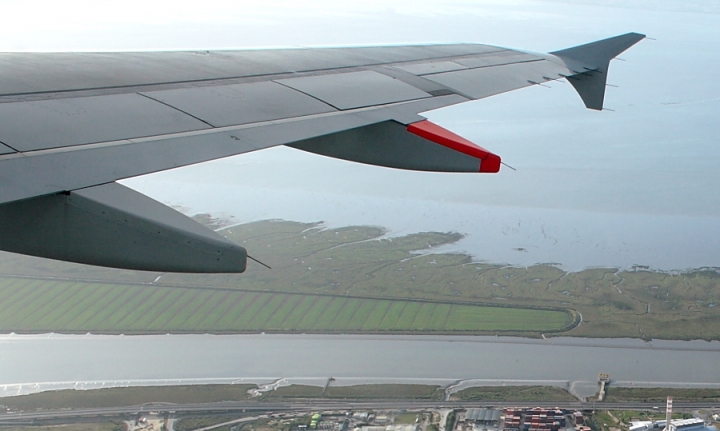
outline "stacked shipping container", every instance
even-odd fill
[[[534,408],[530,409],[520,408],[504,408],[505,420],[505,429],[523,431],[559,431],[559,428],[566,428],[566,422],[565,411],[558,408],[554,409]]]

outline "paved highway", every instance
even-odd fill
[[[653,407],[664,408],[661,403],[632,402],[620,403],[595,403],[567,402],[561,403],[549,402],[456,402],[417,400],[369,401],[344,401],[312,400],[304,402],[268,402],[234,401],[206,404],[180,404],[158,403],[121,407],[51,410],[0,414],[0,424],[60,419],[76,417],[134,415],[143,412],[155,411],[166,412],[170,411],[187,413],[196,412],[264,412],[268,414],[291,411],[366,410],[397,410],[482,407],[494,406],[499,407],[509,406],[556,407],[571,409],[591,409],[595,408],[617,410],[653,410]],[[706,403],[674,403],[674,411],[687,411],[701,409],[720,409],[720,402]]]

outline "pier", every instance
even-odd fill
[[[609,374],[604,373],[600,373],[598,376],[598,382],[599,388],[597,400],[599,401],[603,401],[605,394],[605,389],[607,384],[609,384],[610,378],[609,379]]]

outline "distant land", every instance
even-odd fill
[[[505,402],[524,403],[543,402],[574,403],[579,400],[563,389],[550,386],[491,386],[473,387],[449,394],[443,386],[414,384],[372,384],[348,386],[332,386],[324,387],[301,385],[282,386],[274,390],[262,392],[256,397],[258,386],[251,384],[227,384],[223,385],[190,385],[123,387],[83,390],[69,389],[0,398],[3,407],[11,411],[37,412],[42,410],[93,409],[130,406],[153,403],[168,403],[172,405],[205,404],[233,401],[240,402],[251,400],[259,403],[282,401],[309,402],[319,399],[332,400],[406,400],[490,402]],[[720,400],[719,389],[649,388],[616,388],[610,387],[607,401],[612,403],[633,402],[663,403],[671,395],[677,403],[711,403]],[[664,412],[648,411],[645,416],[655,414],[664,419]],[[599,410],[603,405],[601,401],[597,403]]]
[[[262,392],[260,396],[252,396],[258,388],[255,384],[227,384],[223,385],[188,385],[123,387],[83,390],[69,389],[0,398],[3,406],[18,411],[26,411],[118,407],[155,403],[189,404],[252,400],[262,402],[285,400],[307,401],[312,399],[379,400],[427,400],[508,402],[542,402],[555,401],[559,403],[578,402],[576,398],[563,389],[551,386],[487,386],[471,387],[449,394],[443,386],[414,384],[374,384],[324,387],[301,385],[283,386],[271,391]],[[694,388],[609,388],[607,402],[644,402],[663,403],[669,394],[677,402],[716,402],[720,400],[720,389]],[[598,408],[603,405],[598,401]]]
[[[664,273],[640,267],[622,271],[612,268],[599,268],[567,273],[552,263],[521,268],[475,261],[465,254],[437,253],[435,248],[461,240],[461,234],[430,232],[387,238],[382,228],[363,226],[327,229],[321,224],[270,220],[231,226],[206,214],[195,218],[247,248],[252,256],[273,267],[269,270],[250,261],[245,275],[162,274],[91,267],[3,253],[0,257],[0,332],[139,333],[339,332],[348,333],[429,333],[500,334],[535,336],[623,337],[649,339],[720,339],[719,272],[717,268],[704,268],[678,273]]]

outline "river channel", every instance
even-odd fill
[[[564,387],[581,396],[595,394],[597,373],[609,373],[615,386],[653,386],[720,387],[720,343],[700,341],[660,341],[644,342],[640,340],[555,338],[545,340],[503,337],[440,336],[307,335],[303,334],[110,336],[106,335],[0,335],[0,396],[5,396],[66,388],[82,389],[134,385],[161,385],[247,382],[265,384],[281,380],[280,384],[302,383],[322,386],[331,375],[339,385],[367,383],[422,383],[449,386],[543,384]]]

